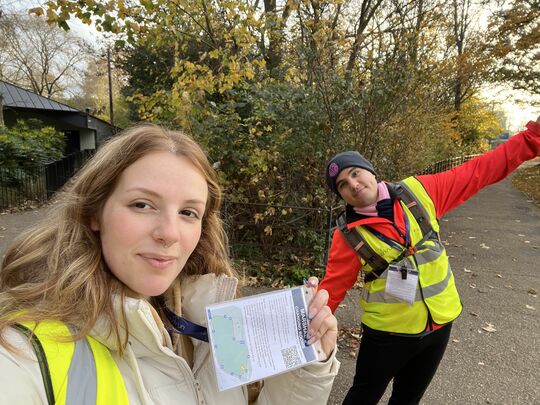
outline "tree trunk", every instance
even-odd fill
[[[268,46],[264,53],[264,57],[266,62],[266,66],[272,77],[277,77],[277,68],[281,65],[283,58],[283,51],[282,47],[284,38],[284,29],[291,11],[290,5],[286,1],[280,16],[278,18],[277,0],[264,0],[264,12],[266,17]]]
[[[349,83],[351,82],[353,70],[364,39],[364,32],[377,9],[381,4],[383,0],[376,0],[373,5],[371,0],[362,0],[360,15],[358,19],[354,40],[346,67],[345,80]]]

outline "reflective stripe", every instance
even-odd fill
[[[449,265],[448,266],[448,270],[445,278],[439,282],[424,288],[422,288],[423,294],[425,299],[429,298],[438,294],[445,290],[448,285],[452,275],[452,272]]]
[[[423,265],[430,262],[437,260],[441,256],[444,251],[444,247],[440,241],[435,239],[431,239],[428,241],[433,242],[433,246],[425,243],[418,249],[426,249],[419,252],[417,252],[414,256],[418,264],[419,265]]]
[[[54,392],[55,405],[85,405],[104,404],[129,405],[128,396],[122,376],[119,369],[108,348],[98,341],[90,336],[75,342],[71,341],[60,341],[59,337],[65,338],[73,336],[66,324],[56,321],[44,321],[37,324],[31,322],[24,325],[33,331],[37,339],[41,342],[49,367],[50,376]]]
[[[97,372],[97,397],[96,404],[129,405],[129,401],[127,391],[121,374],[111,353],[108,348],[92,337],[87,336],[87,339],[92,349]]]
[[[68,383],[66,391],[66,396],[65,405],[96,405],[96,396],[97,386],[96,371],[93,353],[87,340],[81,339],[75,342],[75,349],[68,372]]]
[[[415,301],[421,301],[428,298],[438,294],[445,290],[449,283],[452,273],[449,267],[445,278],[439,282],[425,288],[424,287],[421,291],[418,287],[416,290]],[[393,297],[385,297],[385,292],[384,290],[372,293],[369,293],[367,289],[364,289],[362,293],[362,299],[367,303],[373,303],[377,302],[382,303],[403,303],[403,301]],[[386,270],[379,278],[386,278],[387,272]]]

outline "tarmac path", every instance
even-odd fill
[[[454,323],[450,344],[434,379],[421,403],[425,405],[434,404],[468,405],[479,404],[521,405],[540,404],[540,304],[538,296],[540,289],[540,209],[511,185],[507,179],[484,190],[441,220],[441,237],[446,245],[464,308],[462,314]],[[0,215],[0,253],[23,230],[37,221],[47,210],[43,208],[33,211]],[[343,364],[334,385],[329,404],[340,404],[353,378],[355,366],[354,350],[341,346],[338,356]],[[341,327],[357,327],[359,323],[358,290],[352,290],[336,313]],[[382,402],[388,401],[388,390]],[[257,289],[246,292],[255,293]]]

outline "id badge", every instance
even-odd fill
[[[410,265],[406,260],[395,264],[390,264],[387,269],[387,275],[385,291],[385,298],[396,298],[409,304],[410,306],[414,304],[418,282],[418,273],[415,269],[410,267]]]

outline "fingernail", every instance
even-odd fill
[[[308,320],[310,320],[310,321],[314,318],[316,314],[311,310],[308,313]]]
[[[312,345],[316,340],[316,339],[315,337],[311,337],[308,341],[308,345]]]

